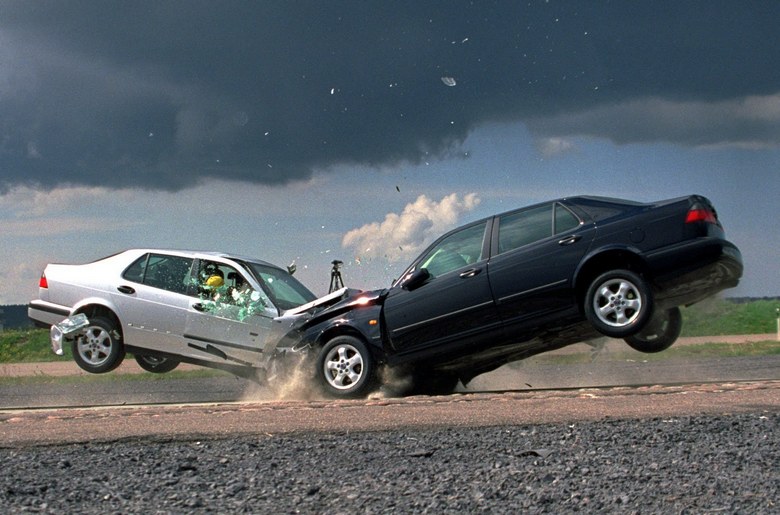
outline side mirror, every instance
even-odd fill
[[[409,291],[413,290],[424,284],[431,276],[430,272],[425,268],[421,268],[406,276],[401,284],[402,288]]]

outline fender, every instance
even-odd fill
[[[88,297],[77,302],[71,309],[70,315],[72,315],[84,311],[84,307],[97,305],[106,308],[115,314],[119,318],[119,313],[114,303],[99,297]]]
[[[338,334],[350,334],[361,337],[367,344],[381,350],[382,344],[380,320],[381,306],[372,299],[358,304],[348,303],[324,314],[307,320],[287,334],[285,338],[295,339],[295,343],[292,347],[294,351],[299,351],[324,344],[326,340]]]
[[[572,280],[572,284],[574,288],[580,287],[579,282],[584,270],[590,269],[595,261],[601,256],[607,254],[630,254],[635,259],[641,262],[643,267],[647,266],[646,260],[641,250],[635,246],[620,244],[612,244],[605,246],[601,246],[595,249],[589,250],[581,260],[574,272]]]

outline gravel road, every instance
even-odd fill
[[[0,513],[42,512],[47,513],[456,513],[780,513],[780,418],[775,383],[625,390],[561,392],[522,392],[358,402],[300,402],[182,407],[153,407],[7,412],[0,416]],[[587,370],[524,367],[485,385],[550,381],[556,384],[568,376],[580,386],[589,381],[613,380],[627,374],[635,381],[648,367],[651,378],[661,378],[649,363],[605,364],[602,372],[590,364]],[[717,361],[694,367],[687,361],[679,366],[685,377],[705,377],[705,371],[725,379]],[[742,367],[726,366],[776,379],[777,362],[770,359]],[[104,400],[109,382],[97,385]],[[144,396],[137,386],[121,390]],[[228,377],[227,396],[236,380]],[[38,395],[27,384],[25,395]]]
[[[449,428],[363,432],[272,434],[183,441],[162,441],[153,439],[0,449],[0,511],[5,513],[34,512],[65,513],[185,513],[213,511],[223,513],[372,513],[389,512],[414,513],[558,513],[579,511],[586,513],[777,513],[780,509],[780,413],[758,411],[744,414],[469,428]]]

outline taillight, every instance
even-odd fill
[[[42,273],[40,278],[39,281],[39,287],[42,288],[46,288],[47,290],[48,286],[47,280],[45,274],[45,273]]]
[[[704,222],[709,223],[718,224],[717,216],[715,212],[711,207],[704,206],[696,202],[689,210],[686,216],[686,223]]]

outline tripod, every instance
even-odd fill
[[[344,263],[339,260],[332,261],[331,277],[329,289],[329,293],[330,293],[344,287],[344,285],[340,270],[340,266]]]

